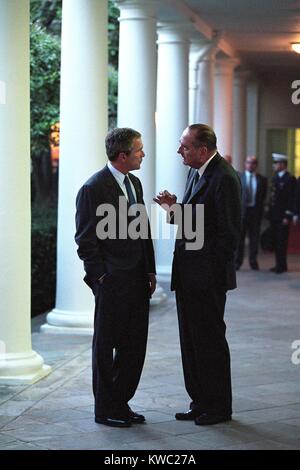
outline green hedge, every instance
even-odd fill
[[[55,304],[56,274],[56,249],[57,213],[56,209],[49,208],[39,209],[33,208],[32,213],[31,251],[31,315],[34,316],[47,311],[53,308]]]

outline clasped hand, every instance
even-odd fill
[[[161,206],[166,210],[168,210],[172,205],[176,203],[177,199],[176,195],[172,194],[171,194],[166,190],[162,191],[160,191],[158,195],[152,199],[154,201]]]

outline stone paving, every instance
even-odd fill
[[[231,350],[234,404],[233,422],[201,427],[191,422],[177,422],[174,417],[175,411],[186,411],[189,401],[183,382],[176,312],[174,297],[168,290],[168,283],[161,282],[169,297],[163,306],[152,307],[148,348],[144,370],[138,391],[131,403],[132,408],[146,415],[147,424],[133,426],[128,429],[116,429],[93,423],[93,398],[91,388],[91,338],[83,336],[72,337],[65,335],[41,334],[38,327],[44,320],[43,316],[33,319],[33,349],[40,353],[53,370],[49,376],[31,386],[0,386],[0,450],[80,449],[133,450],[260,449],[300,449],[300,366],[292,363],[291,358],[293,351],[291,347],[294,340],[300,339],[300,310],[299,303],[300,281],[300,255],[290,256],[290,273],[279,275],[267,272],[273,260],[265,254],[261,261],[261,272],[249,271],[246,263],[238,275],[238,289],[229,293],[226,311],[228,338]]]

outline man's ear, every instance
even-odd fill
[[[125,162],[127,157],[127,154],[124,152],[120,152],[117,158],[117,160],[119,160],[121,162]]]
[[[205,146],[201,146],[202,151],[202,155],[207,156],[208,152],[208,148]]]

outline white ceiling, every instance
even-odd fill
[[[300,73],[300,55],[290,50],[290,42],[300,42],[300,0],[294,0],[181,0],[162,0],[160,4],[160,15],[162,19],[175,20],[190,20],[191,13],[195,13],[201,28],[201,22],[206,26],[221,33],[225,42],[234,49],[235,55],[239,56],[244,62],[254,68],[274,66],[299,67]],[[193,24],[197,23],[193,17]]]

